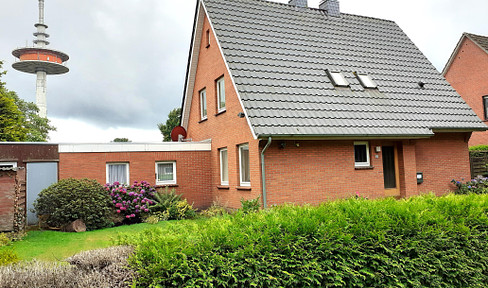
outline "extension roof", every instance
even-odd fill
[[[444,76],[447,72],[447,71],[458,52],[464,39],[467,38],[469,39],[478,46],[486,53],[488,54],[488,37],[469,33],[464,32],[462,35],[451,55],[443,70],[443,74]]]
[[[285,137],[429,137],[436,131],[463,131],[486,130],[485,126],[471,109],[397,25],[391,21],[341,13],[339,17],[328,16],[325,11],[312,8],[303,8],[262,0],[200,0],[198,5],[183,104],[182,125],[187,126],[191,100],[204,14],[208,17],[254,136],[259,139],[270,136]],[[335,87],[325,71],[341,71],[351,87]],[[377,85],[377,89],[365,89],[358,80],[355,73],[369,75]],[[420,87],[419,82],[425,83],[424,88]]]

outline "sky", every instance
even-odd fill
[[[181,106],[195,10],[196,0],[45,0],[45,22],[48,26],[50,48],[67,53],[71,57],[67,62],[70,72],[66,74],[47,76],[47,97],[48,117],[58,131],[50,133],[50,142],[61,143],[100,143],[109,142],[115,138],[128,138],[133,142],[158,142],[163,140],[156,124],[165,122],[170,110]],[[488,26],[485,19],[488,14],[488,0],[412,0],[408,1],[376,0],[340,0],[341,12],[392,20],[398,24],[439,71],[443,69],[463,32],[488,36]],[[38,0],[0,0],[0,60],[4,61],[3,69],[8,73],[1,78],[9,90],[13,90],[26,101],[35,102],[35,75],[14,70],[11,66],[15,59],[11,53],[14,48],[32,46],[34,26],[38,21]],[[317,8],[321,0],[308,0],[309,7]],[[286,4],[289,0],[272,0]]]

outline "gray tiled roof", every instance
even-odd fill
[[[481,47],[486,51],[488,51],[488,37],[474,34],[469,33],[465,33],[465,34],[478,44]]]
[[[275,135],[290,136],[372,136],[431,135],[433,129],[486,129],[486,127],[397,25],[390,21],[346,14],[336,17],[328,17],[324,11],[311,8],[303,8],[262,0],[203,0],[251,124],[257,136]],[[347,88],[335,88],[327,76],[326,70],[341,70],[351,85]],[[353,72],[366,73],[378,84],[378,89],[364,89]],[[419,81],[426,83],[424,89],[418,86]]]

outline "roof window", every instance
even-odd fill
[[[341,72],[327,70],[327,73],[332,82],[334,86],[341,87],[348,87],[349,85],[349,83]]]
[[[364,88],[377,88],[377,84],[373,81],[369,75],[365,74],[357,74],[357,77],[361,84]]]

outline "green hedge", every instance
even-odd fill
[[[352,199],[322,204],[318,207],[281,206],[257,213],[228,215],[207,220],[181,222],[166,229],[151,229],[135,236],[121,237],[120,243],[136,245],[136,253],[129,262],[138,272],[137,287],[347,287],[485,287],[488,280],[488,195],[450,195],[438,198],[429,195],[399,201],[391,199],[371,200]]]

